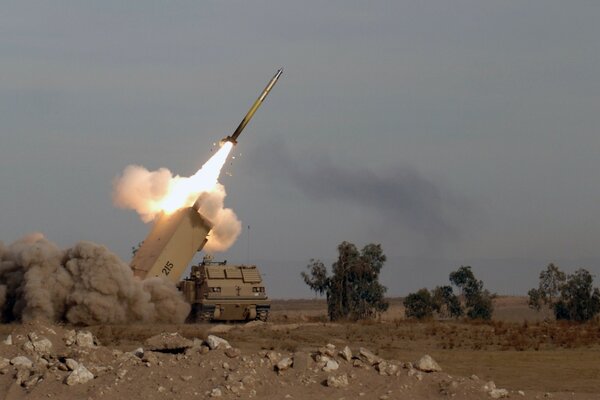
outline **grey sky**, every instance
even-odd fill
[[[102,243],[128,261],[131,247],[144,238],[148,229],[133,211],[118,210],[111,203],[111,181],[130,163],[153,169],[165,166],[175,173],[190,176],[210,155],[212,143],[231,132],[275,70],[283,65],[285,74],[239,140],[235,159],[222,179],[229,194],[226,202],[251,229],[249,241],[246,230],[224,257],[232,261],[261,263],[273,297],[309,296],[298,275],[311,257],[331,262],[341,241],[382,243],[389,260],[384,269],[384,283],[394,295],[447,282],[447,272],[469,262],[490,289],[503,293],[525,293],[548,262],[555,262],[567,270],[585,266],[600,278],[600,77],[600,3],[593,1],[439,1],[165,2],[4,1],[0,15],[0,240],[7,243],[36,230],[65,248],[82,239]]]

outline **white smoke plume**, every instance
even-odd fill
[[[167,193],[171,182],[176,179],[168,169],[162,168],[156,171],[149,171],[144,167],[137,165],[129,165],[124,169],[123,174],[114,181],[113,188],[113,203],[120,208],[136,210],[144,222],[151,222],[161,212],[160,203]]]
[[[207,243],[203,249],[209,253],[225,251],[233,244],[241,232],[241,223],[232,209],[224,208],[224,200],[226,196],[225,187],[221,184],[217,184],[213,191],[203,193],[200,204],[199,212],[214,224]]]
[[[107,323],[159,322],[182,323],[190,311],[190,306],[184,299],[173,283],[157,278],[142,280],[134,277],[131,268],[103,246],[87,242],[81,242],[66,250],[62,250],[39,234],[33,234],[6,247],[0,241],[0,318],[3,322],[42,319],[59,322],[88,325]]]

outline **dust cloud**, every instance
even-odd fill
[[[79,242],[70,248],[62,250],[39,234],[32,234],[8,246],[0,242],[0,319],[4,322],[39,319],[85,325],[140,322],[182,323],[191,309],[173,283],[159,278],[141,280],[133,276],[131,268],[103,246],[88,242]]]

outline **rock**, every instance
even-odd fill
[[[359,359],[354,359],[353,362],[353,367],[367,369],[370,367],[361,360]]]
[[[359,357],[367,364],[371,366],[372,366],[382,360],[381,359],[381,358],[377,356],[373,353],[367,349],[361,347],[359,350]]]
[[[309,355],[306,353],[300,352],[296,352],[293,356],[293,367],[295,370],[302,371],[308,369],[309,365]]]
[[[66,332],[63,338],[64,341],[67,346],[71,346],[71,345],[75,344],[76,340],[76,331],[74,330],[70,330]]]
[[[12,339],[12,335],[10,333],[3,342],[3,344],[8,345],[12,345],[13,343]]]
[[[326,363],[322,370],[326,372],[329,372],[337,370],[339,367],[339,363],[336,361],[332,359],[328,359]]]
[[[247,376],[242,377],[240,381],[242,383],[246,386],[250,386],[249,387],[254,385],[256,381],[254,377],[250,375],[245,375]]]
[[[30,389],[38,383],[41,379],[42,378],[38,375],[32,375],[27,379],[20,384],[26,389]]]
[[[221,389],[218,388],[214,388],[210,393],[210,397],[220,397],[222,396],[222,392]]]
[[[144,352],[142,359],[143,362],[146,363],[154,364],[158,364],[159,361],[157,356],[152,352],[148,351],[149,352]]]
[[[385,361],[380,361],[375,367],[375,368],[379,373],[381,375],[387,375],[386,370],[388,366],[388,363]]]
[[[278,372],[280,372],[284,371],[288,369],[293,365],[293,361],[291,358],[287,357],[286,357],[277,362],[277,363],[275,367]]]
[[[74,369],[66,379],[65,383],[70,386],[80,384],[84,384],[94,378],[94,375],[86,368],[82,364],[78,364],[75,370]]]
[[[343,374],[338,376],[334,376],[332,375],[328,376],[326,383],[328,387],[336,388],[347,387],[349,383],[347,374]]]
[[[324,355],[330,357],[334,357],[335,355],[335,345],[331,344],[328,344],[327,346],[319,348],[318,351],[319,354]]]
[[[398,372],[399,368],[397,365],[389,363],[385,371],[388,376],[398,375]]]
[[[521,396],[525,396],[525,392],[521,390],[520,389],[517,393]]]
[[[211,327],[208,332],[212,334],[220,334],[228,332],[234,328],[234,325],[226,324],[219,324]]]
[[[385,376],[391,376],[395,375],[398,371],[398,366],[389,362],[381,360],[375,367],[379,374]]]
[[[15,376],[16,384],[19,386],[24,385],[25,382],[30,379],[31,375],[31,371],[29,369],[23,368],[19,368],[21,369],[18,369],[16,374]]]
[[[39,354],[50,354],[52,350],[53,345],[51,341],[46,338],[42,338],[32,343],[34,348],[35,352]]]
[[[483,391],[489,392],[494,389],[496,389],[496,386],[494,382],[492,381],[488,381],[490,382],[485,383],[482,388]]]
[[[29,369],[33,367],[33,362],[28,358],[24,356],[17,356],[10,360],[10,363],[17,368],[24,368]]]
[[[0,357],[0,370],[2,370],[10,366],[10,360],[2,357]]]
[[[509,396],[509,394],[508,390],[504,389],[493,389],[489,392],[490,398],[491,396],[494,400],[495,399],[505,398]]]
[[[146,340],[145,344],[148,349],[152,351],[176,351],[180,350],[182,351],[193,346],[193,341],[185,338],[176,332],[174,333],[162,333],[149,338]]]
[[[132,351],[133,354],[141,359],[144,357],[144,349],[141,347],[139,347]]]
[[[266,353],[265,357],[270,360],[272,364],[276,364],[279,360],[280,358],[280,354],[279,354],[274,351],[270,351]]]
[[[35,332],[28,333],[29,340],[23,344],[22,348],[26,351],[31,354],[45,355],[50,354],[52,349],[53,345],[51,341],[44,337],[38,337]]]
[[[247,328],[251,328],[263,326],[265,325],[265,322],[260,320],[255,320],[253,321],[248,322],[242,327]]]
[[[77,368],[79,364],[76,360],[69,358],[68,358],[65,360],[65,364],[69,370],[73,371]]]
[[[415,363],[415,368],[421,371],[426,372],[438,372],[442,371],[442,369],[432,357],[428,355],[425,355]]]
[[[218,348],[226,349],[231,347],[228,341],[217,336],[213,335],[208,335],[207,339],[206,341],[210,349],[210,350],[214,350]]]
[[[457,392],[459,385],[457,381],[449,380],[442,380],[439,384],[439,390],[440,394],[442,394],[446,396],[455,396]]]
[[[226,348],[225,353],[226,356],[230,358],[236,358],[240,356],[241,354],[241,350],[237,348],[229,347],[230,348]]]
[[[95,347],[94,337],[93,336],[91,332],[85,331],[80,331],[76,333],[75,342],[75,344],[81,347],[91,348]]]
[[[347,361],[351,361],[353,355],[351,349],[347,346],[345,346],[339,353],[339,354],[343,359]]]

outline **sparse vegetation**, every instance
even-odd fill
[[[386,289],[378,280],[381,269],[386,261],[386,257],[383,252],[380,244],[368,244],[360,252],[354,244],[344,241],[338,247],[338,259],[332,266],[333,275],[328,276],[326,266],[319,260],[311,260],[307,267],[308,271],[301,274],[306,284],[318,294],[325,294],[327,299],[328,313],[330,320],[348,319],[355,320],[373,318],[388,308],[388,303],[383,299]]]

